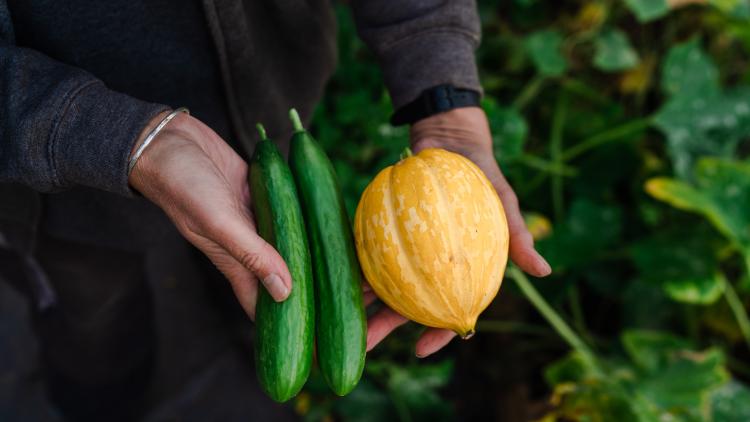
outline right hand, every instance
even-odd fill
[[[492,138],[488,121],[485,112],[480,107],[466,107],[452,110],[425,118],[413,124],[410,130],[412,149],[415,153],[427,148],[442,148],[462,155],[474,162],[485,174],[492,184],[501,200],[507,220],[510,239],[509,254],[514,263],[526,272],[536,277],[543,277],[550,274],[551,268],[544,258],[534,248],[533,239],[525,224],[515,193],[503,175],[492,151]],[[368,334],[367,347],[369,351],[395,329],[408,321],[405,317],[386,307],[370,317],[368,324]],[[424,357],[436,352],[450,342],[456,333],[445,329],[429,328],[420,337],[416,344],[415,350],[417,357]],[[374,301],[374,295],[368,285],[365,289],[365,301]]]
[[[250,206],[251,195],[247,180],[248,167],[244,160],[212,130],[197,119],[181,112],[170,121],[143,152],[129,176],[131,186],[162,209],[186,239],[205,254],[230,282],[235,295],[247,314],[254,320],[259,280],[276,301],[284,301],[291,291],[292,279],[285,262],[275,249],[257,234]],[[151,120],[132,149],[131,156],[147,135],[166,115],[166,111]]]

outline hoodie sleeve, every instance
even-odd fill
[[[0,0],[0,183],[17,183],[42,192],[58,191],[75,186],[86,186],[126,195],[131,194],[127,181],[127,158],[138,136],[150,119],[168,108],[164,105],[145,102],[108,89],[101,81],[85,71],[56,61],[36,51],[14,45],[11,18],[5,0]]]
[[[359,35],[375,53],[383,70],[386,85],[391,95],[394,108],[398,108],[412,101],[425,89],[442,84],[451,84],[457,87],[481,91],[475,57],[475,51],[479,44],[481,31],[477,7],[474,0],[409,0],[401,1],[379,0],[353,0],[353,11]]]

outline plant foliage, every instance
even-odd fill
[[[369,355],[365,379],[351,395],[336,399],[327,394],[315,375],[297,402],[297,410],[309,420],[332,418],[348,421],[391,420],[409,421],[471,419],[570,421],[750,421],[750,323],[746,314],[750,297],[750,109],[750,3],[745,0],[511,0],[479,1],[484,37],[477,56],[485,94],[483,103],[492,131],[495,157],[518,195],[540,251],[548,258],[555,272],[546,280],[530,280],[511,267],[498,299],[482,317],[476,338],[450,346],[447,351],[425,362],[413,357],[413,344],[420,327],[403,327]],[[338,5],[340,66],[314,119],[313,132],[329,152],[343,185],[348,211],[353,212],[363,188],[380,169],[395,162],[408,141],[408,129],[389,126],[391,107],[374,58],[357,38],[347,5]]]

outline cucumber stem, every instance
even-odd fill
[[[304,132],[305,130],[303,126],[299,115],[295,108],[291,108],[289,111],[289,116],[292,122],[294,130],[297,132]]]
[[[412,150],[408,147],[406,147],[402,152],[400,155],[400,160],[413,156],[413,154]]]
[[[268,139],[265,128],[264,127],[261,123],[257,123],[256,126],[261,138],[261,140],[268,140]]]

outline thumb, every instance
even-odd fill
[[[221,224],[221,228],[217,231],[215,240],[238,262],[253,273],[276,302],[285,300],[290,294],[292,287],[292,279],[286,264],[275,248],[258,235],[248,218],[232,219],[237,223]]]

